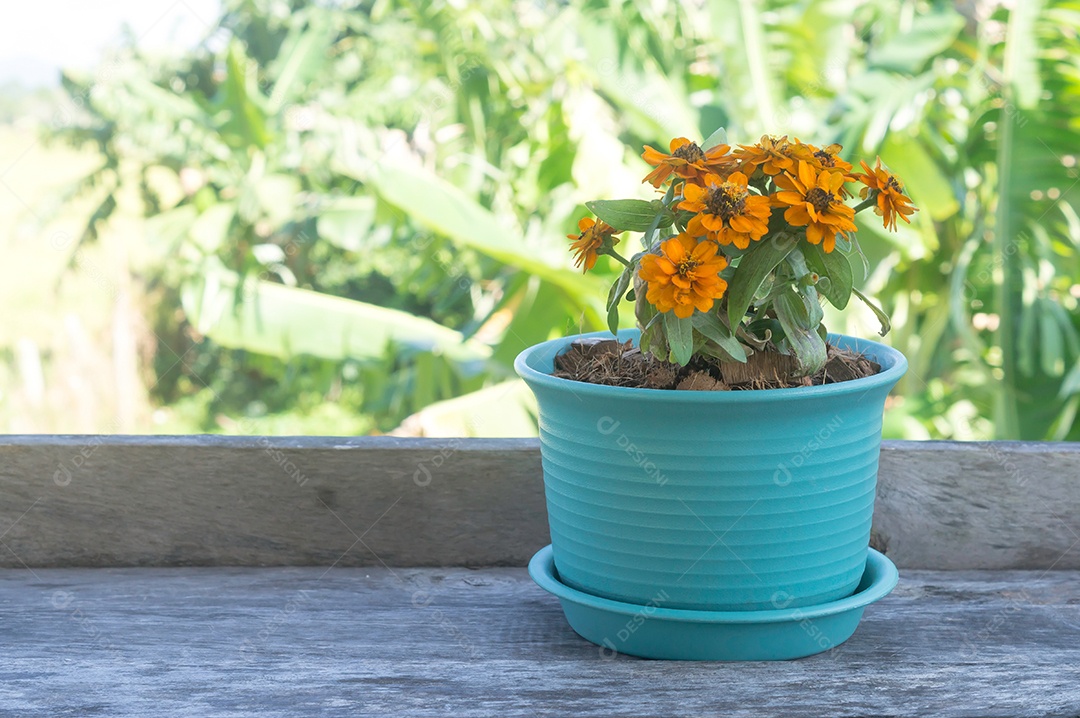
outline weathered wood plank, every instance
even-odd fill
[[[875,541],[898,566],[943,569],[1080,569],[1080,444],[1021,442],[885,442],[881,453],[878,496],[874,519]]]
[[[869,609],[855,637],[832,652],[789,663],[702,664],[602,657],[596,647],[576,637],[564,622],[557,601],[531,584],[523,569],[451,569],[193,568],[189,569],[57,569],[13,570],[0,573],[0,619],[6,647],[0,669],[0,714],[30,718],[62,715],[159,716],[459,716],[788,716],[1077,716],[1080,704],[1080,572],[905,572],[894,594]]]
[[[538,443],[531,439],[509,440],[247,437],[16,436],[0,439],[0,566],[328,565],[339,559],[340,565],[465,566],[524,565],[535,550],[548,542]],[[1080,569],[1080,444],[886,442],[882,454],[875,540],[900,567]]]

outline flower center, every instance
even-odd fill
[[[730,182],[726,182],[710,189],[706,199],[706,206],[708,213],[720,217],[727,222],[731,217],[741,214],[745,207],[746,198],[748,193],[742,186]]]
[[[813,187],[805,194],[805,201],[811,204],[819,214],[827,211],[834,202],[834,198],[832,194],[818,187]]]
[[[886,184],[886,187],[898,193],[903,193],[903,187],[901,183],[897,180],[895,176],[890,175]]]
[[[695,270],[699,263],[690,257],[686,257],[677,264],[676,263],[676,268],[679,275],[685,278],[690,276],[691,273]]]
[[[705,158],[704,152],[700,149],[696,143],[691,142],[676,149],[671,155],[692,164],[700,161]]]
[[[814,157],[825,167],[835,167],[835,156],[823,150],[819,150],[814,153]]]

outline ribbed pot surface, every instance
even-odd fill
[[[883,366],[875,377],[816,387],[756,391],[702,392],[631,389],[587,384],[551,377],[555,355],[564,351],[577,336],[542,343],[521,353],[515,367],[537,396],[546,498],[555,563],[562,581],[579,590],[620,601],[699,610],[758,610],[812,605],[849,596],[859,584],[867,557],[879,453],[882,414],[886,395],[907,368],[902,354],[877,342],[832,335],[831,342],[863,352]],[[619,333],[622,340],[637,338],[637,332]]]

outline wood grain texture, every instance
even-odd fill
[[[537,440],[242,437],[18,436],[0,438],[0,567],[251,565],[425,566],[522,566],[548,538]],[[901,568],[1080,569],[1080,444],[888,442],[883,446],[874,540]]]
[[[940,569],[1080,569],[1080,443],[996,442],[885,442],[881,453],[878,492],[874,518],[875,537],[885,552],[898,566]]]
[[[27,718],[62,716],[384,716],[526,717],[535,716],[719,716],[1032,717],[1080,716],[1080,572],[904,572],[895,593],[869,609],[854,637],[829,653],[785,663],[684,663],[601,656],[598,648],[577,637],[565,623],[557,601],[533,585],[523,569],[190,568],[186,569],[41,569],[0,571],[0,622],[4,635],[0,715]]]

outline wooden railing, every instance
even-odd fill
[[[606,652],[572,634],[555,599],[531,584],[522,566],[548,540],[538,444],[533,440],[423,440],[384,438],[132,437],[41,436],[0,439],[0,621],[4,634],[0,714],[32,718],[61,715],[186,716],[686,716],[1080,716],[1080,444],[888,442],[883,446],[873,541],[899,565],[902,579],[893,594],[868,609],[855,637],[826,653],[790,663],[704,664],[638,660]]]
[[[360,535],[370,550],[351,551],[338,565],[453,566],[523,566],[534,551],[548,542],[538,441],[534,440],[249,437],[25,436],[0,439],[0,528],[11,551],[0,557],[0,565],[69,566],[308,565],[333,560]],[[885,441],[881,457],[873,542],[902,568],[961,569],[1080,569],[1080,550],[1070,551],[1080,532],[1080,445],[1007,442],[975,443]]]

